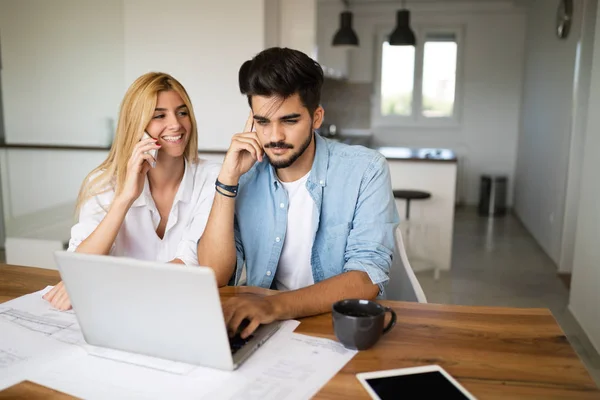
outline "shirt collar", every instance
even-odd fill
[[[329,150],[327,145],[327,141],[318,134],[314,133],[316,150],[315,152],[315,156],[308,180],[312,185],[325,187],[327,183],[327,172],[329,160]],[[277,189],[279,185],[279,180],[275,170],[272,165],[269,165],[270,179],[275,188]]]
[[[315,142],[316,148],[315,157],[311,171],[308,181],[320,186],[325,187],[327,183],[327,172],[329,161],[329,149],[328,145],[327,140],[323,138],[318,134],[315,133]]]
[[[191,201],[194,183],[194,175],[190,163],[184,157],[184,164],[185,162],[184,171],[184,175],[175,197],[174,202],[181,201],[187,203]]]
[[[174,206],[179,200],[188,204],[191,200],[193,189],[194,178],[191,166],[184,157],[184,174],[173,202]],[[135,207],[146,206],[154,203],[150,190],[148,177],[146,175],[143,190],[139,197],[135,200],[131,207]]]

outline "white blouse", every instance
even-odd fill
[[[169,215],[163,239],[158,238],[156,231],[160,221],[160,216],[151,194],[147,177],[142,193],[129,209],[110,251],[110,255],[162,262],[168,262],[176,258],[180,259],[187,265],[198,265],[197,252],[197,243],[205,228],[215,195],[215,182],[222,166],[218,163],[199,159],[197,164],[185,162],[184,175],[177,192]],[[72,227],[68,251],[73,251],[95,230],[106,214],[114,197],[114,190],[109,190],[90,199],[82,206],[78,223]]]

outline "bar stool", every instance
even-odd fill
[[[431,198],[431,193],[422,191],[412,190],[394,190],[393,193],[395,199],[401,199],[406,201],[405,214],[405,218],[407,221],[410,220],[410,200],[423,200]]]
[[[417,190],[402,190],[393,190],[394,199],[405,200],[405,218],[407,251],[413,250],[413,257],[409,257],[416,261],[417,261],[421,258],[415,255],[415,248],[411,235],[411,228],[420,227],[422,231],[425,231],[426,225],[410,222],[410,207],[411,201],[421,201],[429,199],[433,196],[429,192]],[[435,279],[437,280],[439,276],[439,270],[436,265],[429,260],[422,259],[428,263],[426,264],[431,264],[434,274]],[[420,247],[424,247],[422,244],[427,242],[427,237],[426,232],[423,232],[421,240],[419,241]],[[427,254],[427,250],[422,252]]]

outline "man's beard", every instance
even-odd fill
[[[311,127],[310,133],[307,137],[307,139],[300,147],[297,151],[290,155],[288,159],[276,160],[269,158],[270,164],[276,169],[284,169],[289,167],[301,157],[309,146],[314,135]],[[267,148],[286,148],[293,149],[293,146],[287,143],[283,142],[278,142],[276,143],[270,143],[264,146]]]

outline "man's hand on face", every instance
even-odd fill
[[[223,305],[223,309],[226,326],[230,332],[235,333],[244,319],[249,320],[249,324],[241,333],[241,337],[244,339],[251,335],[261,324],[267,324],[273,322],[278,319],[278,313],[277,308],[272,300],[267,297],[260,297],[253,295],[243,295],[245,296],[236,297],[229,300]]]
[[[230,146],[228,150],[218,179],[222,183],[226,185],[237,185],[241,175],[245,174],[257,161],[262,163],[264,151],[259,141],[256,132],[252,132],[254,122],[252,110],[244,126],[244,131],[233,136]]]

